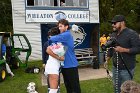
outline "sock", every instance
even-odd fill
[[[49,93],[57,93],[58,89],[50,89]]]

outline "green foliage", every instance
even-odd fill
[[[100,22],[101,26],[100,28],[101,34],[104,33],[105,30],[107,34],[108,33],[113,30],[108,26],[112,26],[107,22],[110,20],[116,15],[119,14],[121,14],[125,16],[127,21],[127,27],[131,28],[135,30],[140,33],[140,11],[139,13],[140,9],[140,0],[118,0],[120,1],[116,0],[99,0],[99,6],[100,18]]]
[[[106,36],[108,36],[108,34],[112,32],[111,28],[112,30],[111,25],[109,22],[103,22],[101,23],[100,24],[100,32],[102,36],[103,33],[107,35]]]
[[[12,11],[11,4],[11,0],[1,0],[0,3],[0,19],[1,17],[0,22],[0,31],[5,32],[11,32],[13,28],[12,27]]]
[[[139,79],[140,75],[140,53],[138,56],[137,54],[137,58],[136,56],[138,63],[136,63],[136,66],[134,78],[135,81],[140,83],[140,77]]]
[[[47,93],[47,86],[42,86],[41,76],[42,72],[39,74],[37,74],[25,73],[25,68],[18,68],[20,69],[15,69],[14,71],[15,77],[11,78],[10,76],[7,76],[6,80],[2,82],[0,82],[0,87],[1,85],[0,92],[1,93],[26,93],[27,90],[26,89],[28,85],[29,82],[35,82],[36,84],[36,90],[40,93]],[[112,83],[105,78],[103,79],[91,80],[81,81],[80,83],[81,87],[81,91],[83,91],[80,93],[112,93],[113,90]],[[42,63],[41,61],[31,61],[33,62],[29,62],[28,64],[29,68],[31,66],[35,66],[33,65],[40,67],[41,69]],[[61,93],[66,93],[66,90],[64,84],[61,84]]]
[[[15,69],[14,71],[15,77],[11,78],[10,76],[7,76],[6,80],[2,82],[0,82],[0,93],[26,93],[26,89],[28,85],[29,82],[35,82],[36,84],[37,89],[36,90],[40,93],[47,93],[47,86],[42,86],[41,81],[41,75],[42,71],[40,74],[33,74],[25,73],[25,68],[18,68],[20,69]],[[108,78],[104,78],[102,79],[95,79],[83,81],[80,82],[81,89],[81,93],[113,93],[113,86],[112,82],[107,79]],[[137,55],[137,59],[139,62],[139,63],[136,64],[135,74],[134,77],[134,81],[138,82],[139,84],[140,82],[140,74],[139,70],[140,72],[140,55]],[[41,68],[42,64],[42,62],[40,61],[31,61],[33,62],[29,62],[28,64],[29,68],[31,66],[37,66]],[[61,93],[66,93],[66,90],[64,84],[61,84]],[[109,65],[111,71],[112,68],[112,64],[111,61]]]

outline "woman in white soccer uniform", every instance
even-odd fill
[[[57,93],[58,89],[58,85],[59,75],[60,64],[61,66],[63,62],[59,60],[63,60],[65,59],[61,56],[64,56],[65,51],[64,50],[64,46],[59,42],[55,43],[53,43],[49,46],[48,46],[47,50],[50,49],[54,54],[58,55],[58,59],[55,58],[49,55],[49,57],[45,66],[45,70],[44,74],[47,76],[48,76],[49,83],[50,87],[50,89],[49,93]],[[59,34],[58,31],[59,30],[55,27],[53,28],[52,28],[50,32],[51,32],[51,35],[55,35]]]
[[[63,66],[63,62],[51,56],[50,55],[47,61],[47,63],[45,67],[45,72],[46,76],[48,74],[55,74],[59,75],[59,71],[60,65]],[[64,56],[65,50],[64,51],[64,47],[61,43],[57,43],[55,44],[54,44],[48,47],[54,52],[52,53],[54,53],[58,55],[59,56]]]

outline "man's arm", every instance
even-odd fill
[[[70,37],[69,33],[67,32],[66,32],[53,36],[50,37],[50,40],[54,42],[54,41],[57,42],[67,42],[67,41]]]
[[[51,56],[57,59],[57,60],[64,61],[64,57],[60,57],[54,53],[53,52],[50,48],[50,46],[48,46],[46,52]]]
[[[117,46],[113,49],[116,49],[114,50],[121,53],[122,52],[129,53],[130,51],[130,49],[121,47],[122,46]]]
[[[133,32],[130,37],[130,43],[132,47],[130,48],[125,48],[120,46],[116,46],[114,49],[116,50],[114,51],[127,53],[135,54],[140,53],[140,40],[138,34],[135,32]]]
[[[132,46],[132,48],[130,48],[129,53],[133,54],[137,54],[140,53],[140,40],[139,36],[137,32],[133,32],[131,37],[130,42]]]

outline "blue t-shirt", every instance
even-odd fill
[[[4,56],[6,52],[6,45],[4,44],[2,44],[2,56]]]
[[[53,42],[60,42],[65,46],[67,47],[67,50],[65,55],[64,66],[63,68],[67,68],[76,67],[78,66],[78,62],[75,55],[74,48],[74,41],[72,36],[69,30],[66,31],[58,35],[52,36],[51,36],[50,40]]]

